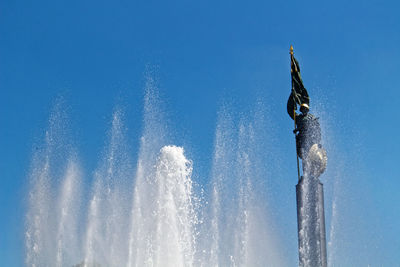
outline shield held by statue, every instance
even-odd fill
[[[303,162],[304,173],[311,176],[315,178],[317,178],[326,170],[327,164],[327,154],[325,149],[319,144],[313,144],[307,154],[307,156]]]

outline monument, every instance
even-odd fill
[[[326,240],[323,185],[319,179],[320,175],[325,171],[327,163],[327,157],[325,149],[321,146],[321,134],[320,125],[317,117],[309,113],[310,105],[310,99],[307,91],[303,84],[300,73],[300,66],[294,56],[292,45],[290,49],[291,65],[291,74],[292,86],[290,95],[287,104],[287,111],[290,117],[294,120],[296,144],[298,182],[296,188],[299,255],[299,266],[304,267],[326,267],[327,263]],[[300,173],[300,166],[299,157],[302,161],[302,176]],[[301,113],[296,112],[298,105]]]

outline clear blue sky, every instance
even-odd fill
[[[399,134],[400,126],[398,72],[400,68],[400,25],[398,1],[174,1],[80,0],[42,1],[0,0],[0,260],[8,266],[21,266],[23,262],[23,223],[28,171],[34,145],[43,135],[51,109],[57,97],[63,96],[68,106],[74,138],[85,167],[89,171],[95,167],[106,136],[112,111],[117,103],[125,106],[132,139],[137,143],[142,117],[142,100],[146,66],[153,66],[165,107],[176,132],[178,145],[190,144],[200,167],[207,170],[212,153],[217,111],[224,100],[229,99],[239,111],[249,109],[259,97],[270,107],[275,129],[281,138],[287,139],[281,149],[293,167],[292,122],[285,112],[285,107],[290,88],[289,57],[289,45],[294,44],[295,54],[301,65],[303,79],[313,101],[313,95],[329,119],[332,132],[345,161],[358,172],[345,174],[352,180],[346,189],[354,201],[353,205],[359,212],[359,217],[349,215],[349,229],[363,229],[351,236],[373,259],[369,261],[384,267],[400,263],[400,208],[399,179],[400,147]]]

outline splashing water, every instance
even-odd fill
[[[33,158],[30,179],[31,183],[26,221],[26,266],[125,266],[129,267],[156,266],[287,266],[286,262],[278,252],[278,246],[270,228],[268,212],[254,189],[257,179],[264,179],[259,172],[261,162],[257,158],[257,136],[253,123],[243,120],[237,128],[230,114],[225,109],[220,113],[217,126],[210,187],[204,197],[196,188],[192,176],[193,162],[186,158],[184,148],[168,144],[167,132],[157,96],[154,92],[154,83],[150,78],[146,86],[147,90],[144,103],[144,122],[136,170],[132,166],[130,153],[127,143],[122,111],[118,109],[114,112],[108,142],[99,165],[93,176],[92,182],[84,182],[78,158],[68,146],[63,150],[66,157],[60,157],[58,147],[65,141],[52,138],[62,134],[63,127],[54,127],[58,123],[63,123],[64,118],[50,120],[50,131],[46,136],[45,148],[37,151]]]

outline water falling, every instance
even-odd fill
[[[26,230],[25,234],[26,254],[26,266],[69,266],[81,257],[77,230],[79,221],[81,172],[77,158],[70,145],[62,139],[66,136],[66,116],[62,109],[62,102],[58,100],[49,121],[49,128],[45,134],[45,142],[34,151],[30,176],[31,188],[29,193],[28,208],[26,216]]]
[[[57,267],[68,266],[72,264],[71,260],[79,257],[80,253],[79,249],[78,228],[79,209],[80,207],[79,201],[81,193],[80,190],[81,175],[79,167],[75,159],[70,159],[67,165],[67,170],[60,187],[59,197],[59,201],[56,208],[58,221],[57,230],[57,252],[56,265]]]
[[[50,178],[49,175],[49,152],[45,151],[43,155],[35,154],[33,160],[33,168],[31,172],[30,178],[32,181],[31,189],[29,195],[29,202],[28,204],[29,208],[27,214],[27,229],[25,234],[26,246],[27,249],[26,262],[28,266],[45,266],[46,258],[46,250],[49,246],[48,243],[47,220],[49,216],[49,193],[50,195],[49,182]]]
[[[219,114],[216,133],[212,175],[211,203],[209,214],[206,218],[208,222],[206,227],[211,230],[208,235],[209,240],[206,244],[206,255],[203,266],[286,266],[285,262],[278,253],[279,247],[271,228],[272,223],[263,203],[263,197],[254,189],[254,185],[265,179],[265,173],[261,171],[263,162],[257,149],[260,145],[255,128],[255,121],[242,118],[237,127],[229,107],[224,107]]]
[[[129,184],[129,179],[133,178],[130,160],[127,151],[121,110],[116,110],[113,115],[110,136],[110,140],[104,156],[98,169],[94,175],[94,182],[88,209],[87,227],[85,245],[84,249],[85,253],[85,266],[99,262],[107,266],[122,266],[126,260],[126,248],[128,244],[126,237],[126,230],[129,224],[126,214],[129,214],[129,207],[130,197],[126,189]]]

